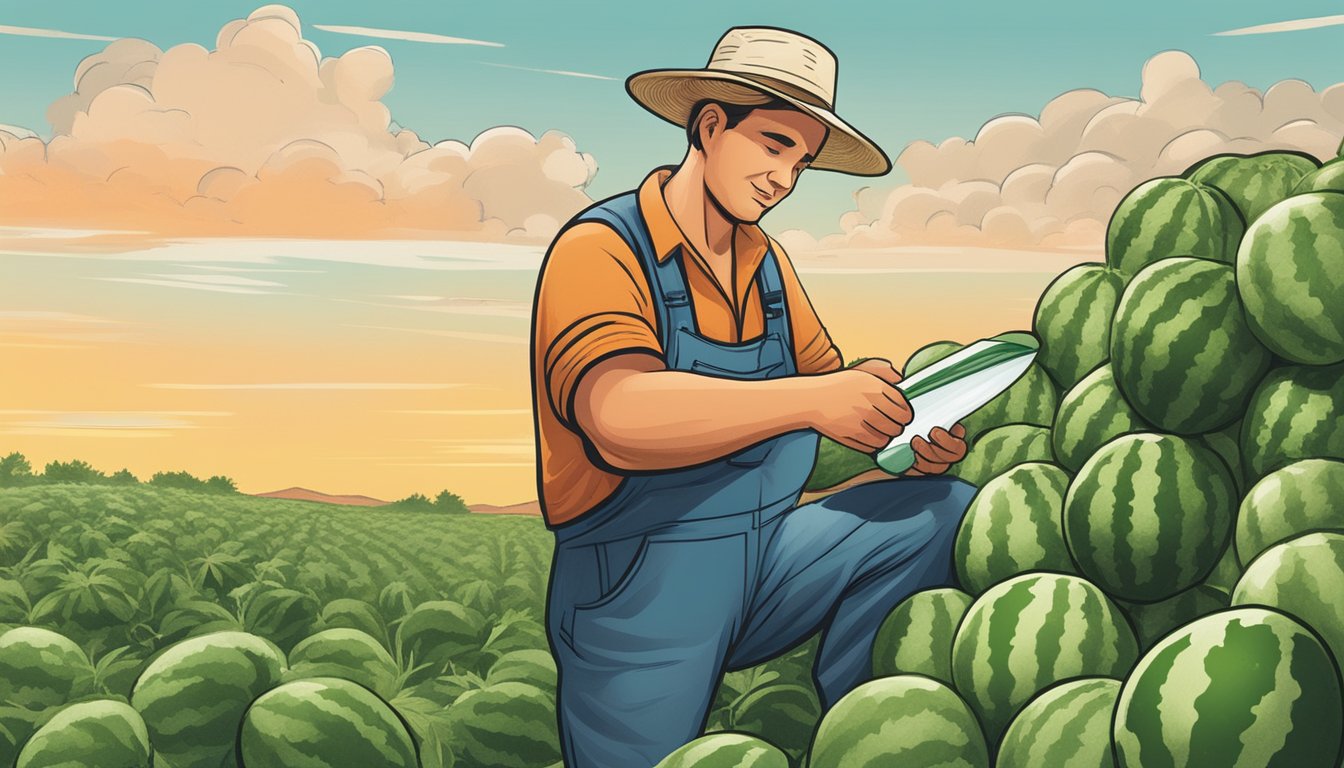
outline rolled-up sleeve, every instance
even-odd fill
[[[544,351],[541,359],[547,396],[557,418],[566,428],[579,432],[573,416],[573,400],[579,379],[592,365],[616,353],[642,350],[661,357],[663,353],[656,331],[656,319],[648,284],[637,258],[614,231],[601,223],[587,222],[570,227],[555,241],[543,264],[536,303],[535,347]]]
[[[797,367],[800,374],[813,374],[834,371],[843,367],[843,356],[820,320],[797,275],[791,261],[773,237],[770,242],[778,258],[789,315]]]

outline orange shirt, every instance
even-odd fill
[[[645,350],[663,357],[650,285],[638,257],[613,229],[600,222],[584,221],[566,228],[553,242],[541,265],[535,299],[531,346],[534,426],[538,451],[538,498],[547,524],[555,525],[572,519],[603,501],[617,488],[623,473],[586,449],[580,427],[574,420],[572,398],[579,378],[592,364],[619,351]],[[784,250],[756,225],[740,225],[735,233],[733,285],[720,286],[704,257],[688,242],[668,209],[661,189],[675,168],[666,165],[651,172],[638,188],[638,202],[659,261],[682,257],[696,320],[701,334],[720,342],[737,343],[764,335],[760,290],[753,279],[770,242],[780,265],[798,373],[822,373],[842,368],[843,358],[819,320]]]

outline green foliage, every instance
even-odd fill
[[[152,485],[211,493],[237,493],[234,482],[229,478],[222,476],[213,476],[204,481],[185,471],[169,472],[160,472],[154,474],[149,481]]]
[[[21,453],[12,452],[0,459],[0,487],[10,487],[22,485],[29,483],[34,479],[31,470],[31,466],[27,460]]]
[[[75,460],[65,463],[53,460],[46,465],[43,474],[43,478],[46,482],[57,483],[96,483],[105,481],[107,477],[87,463],[81,460]]]

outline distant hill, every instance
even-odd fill
[[[473,513],[494,514],[516,514],[540,516],[541,510],[538,500],[527,501],[510,505],[473,504],[468,507]]]
[[[390,502],[362,495],[334,495],[299,487],[291,487],[286,489],[249,495],[261,497],[310,501],[353,506],[381,506],[389,504]]]

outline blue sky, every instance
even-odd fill
[[[1216,35],[1220,31],[1340,13],[1337,2],[1230,3],[1207,0],[1133,0],[1127,3],[1027,2],[879,3],[838,0],[822,3],[687,0],[679,3],[585,2],[502,2],[465,3],[314,1],[289,2],[325,57],[365,44],[378,44],[392,53],[397,81],[385,100],[395,120],[430,142],[451,138],[466,141],[493,125],[517,125],[537,135],[552,127],[573,136],[579,149],[596,156],[600,169],[588,193],[598,199],[634,187],[652,167],[681,159],[685,134],[634,105],[622,88],[625,76],[650,67],[703,67],[716,40],[731,26],[761,24],[789,28],[818,39],[839,55],[838,113],[882,145],[894,160],[911,141],[973,136],[984,122],[1005,112],[1038,115],[1043,104],[1064,91],[1087,86],[1112,95],[1138,97],[1142,64],[1156,52],[1177,47],[1193,55],[1210,85],[1236,79],[1263,91],[1278,80],[1299,77],[1319,90],[1344,79],[1337,53],[1344,43],[1344,25],[1266,34]],[[142,37],[164,49],[188,41],[212,48],[220,26],[261,6],[260,2],[158,0],[116,3],[85,1],[50,4],[0,2],[0,26],[35,27],[89,35]],[[23,126],[49,138],[45,107],[71,89],[78,60],[105,47],[105,41],[0,34],[0,122]],[[899,168],[887,177],[867,180],[818,170],[805,175],[796,193],[763,221],[771,233],[798,226],[818,235],[835,230],[837,217],[852,206],[851,192],[864,184],[895,185],[905,180]],[[426,43],[333,32],[314,25],[363,27],[429,33],[501,45]],[[547,69],[597,75],[601,78],[546,73]]]

